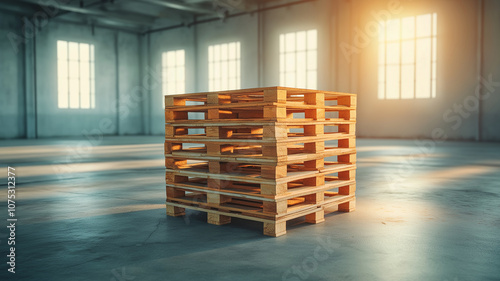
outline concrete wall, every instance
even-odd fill
[[[258,31],[257,15],[245,15],[240,17],[230,18],[224,21],[216,21],[196,26],[197,42],[197,57],[198,61],[197,70],[197,75],[198,79],[196,83],[199,91],[208,91],[208,49],[210,45],[240,41],[241,63],[241,88],[247,88],[258,87],[258,65],[257,61],[258,55]]]
[[[241,88],[258,87],[258,73],[257,69],[258,65],[254,60],[258,57],[257,44],[257,22],[258,18],[257,15],[246,15],[241,17],[227,19],[225,22],[219,21],[211,22],[190,27],[186,27],[159,32],[151,34],[149,39],[146,36],[145,41],[150,39],[149,49],[150,61],[150,65],[154,72],[161,76],[161,59],[162,53],[172,50],[184,49],[186,62],[186,93],[208,91],[208,47],[211,45],[231,42],[240,41],[241,45],[241,63],[242,67],[241,72]],[[162,107],[162,90],[160,85],[152,87],[151,96],[151,114],[150,121],[152,134],[164,134],[164,111]],[[246,27],[242,33],[242,26]]]
[[[20,28],[21,23],[18,17],[7,15],[0,15],[0,108],[0,139],[5,138],[18,138],[26,136],[26,126],[25,109],[26,103],[24,89],[24,46],[21,44],[17,49],[17,44],[11,45],[9,38]]]
[[[20,17],[2,15],[0,17],[0,34],[4,39],[0,40],[0,87],[2,92],[0,96],[0,104],[2,128],[0,138],[39,137],[56,137],[92,135],[141,134],[143,130],[142,92],[140,88],[142,81],[140,76],[139,35],[120,32],[107,29],[95,28],[93,33],[91,27],[51,21],[40,29],[35,36],[18,45],[20,51],[16,53],[7,36],[10,31],[22,37]],[[95,73],[96,109],[59,109],[57,105],[57,40],[72,41],[95,44]]]
[[[476,80],[476,39],[475,35],[476,25],[475,1],[401,1],[399,8],[390,10],[388,5],[390,1],[358,1],[353,2],[353,10],[358,11],[354,27],[368,35],[367,26],[375,20],[374,14],[389,14],[393,18],[432,13],[437,13],[437,91],[436,98],[430,99],[401,99],[393,100],[377,98],[378,36],[369,37],[369,44],[360,48],[356,73],[358,77],[358,135],[365,137],[401,137],[405,138],[422,137],[430,138],[433,128],[445,128],[449,138],[466,139],[474,139],[477,133],[476,128],[478,123],[477,114],[464,120],[462,125],[456,130],[451,129],[451,125],[443,120],[443,114],[457,102],[461,101],[468,95],[473,92]],[[354,32],[351,38],[356,38],[360,32]]]
[[[149,54],[148,63],[152,71],[151,88],[150,95],[148,103],[150,107],[149,110],[148,122],[150,123],[150,134],[164,134],[165,126],[165,118],[163,104],[163,96],[161,84],[162,66],[162,55],[164,52],[182,49],[185,49],[186,85],[185,91],[189,93],[199,91],[197,79],[198,70],[197,62],[196,39],[195,35],[196,31],[195,27],[174,29],[145,36],[144,40],[149,40]]]
[[[117,39],[116,49],[118,53],[118,58],[117,62],[118,68],[118,101],[118,133],[121,135],[133,135],[146,133],[143,125],[143,120],[145,117],[145,113],[141,106],[147,94],[143,86],[143,73],[139,54],[140,50],[139,35],[124,33],[116,33]]]
[[[404,1],[382,0],[318,0],[311,2],[212,22],[142,35],[129,34],[105,29],[96,29],[94,35],[89,27],[52,22],[45,27],[33,42],[36,66],[36,107],[30,108],[31,95],[29,89],[30,72],[23,68],[31,62],[29,48],[15,54],[6,40],[0,40],[1,75],[0,80],[1,92],[0,101],[2,129],[0,138],[26,137],[30,130],[30,115],[36,108],[38,137],[81,136],[82,132],[100,128],[99,122],[109,119],[108,134],[164,134],[161,80],[161,53],[171,50],[186,49],[186,92],[204,91],[208,90],[208,72],[207,51],[209,45],[235,41],[241,41],[242,67],[241,88],[279,85],[279,34],[313,28],[318,30],[318,89],[358,93],[358,137],[432,138],[434,129],[442,129],[449,139],[500,141],[500,99],[500,87],[485,85],[478,87],[485,98],[478,107],[474,95],[479,84],[479,73],[487,80],[500,81],[500,58],[497,54],[500,47],[500,2],[493,0],[484,0],[484,14],[477,0]],[[360,38],[358,34],[377,21],[375,14],[383,15],[392,8],[401,10],[390,17],[411,16],[428,13],[437,13],[438,29],[437,96],[433,99],[381,100],[377,99],[377,63],[378,51],[377,34],[368,32],[368,38]],[[87,42],[96,44],[96,86],[97,108],[92,110],[57,110],[57,98],[55,54],[55,43],[57,39]],[[1,15],[0,20],[0,32],[5,36],[8,31],[18,29],[20,25],[15,18]],[[483,45],[479,44],[481,20],[483,24]],[[262,7],[277,5],[287,1],[273,1]],[[462,107],[465,112],[459,113],[456,107]]]
[[[333,23],[336,18],[333,7],[335,1],[315,1],[308,4],[297,5],[284,8],[266,11],[263,15],[263,59],[261,60],[263,72],[263,86],[279,86],[279,35],[285,33],[316,29],[318,33],[318,76],[317,81],[318,89],[325,90],[330,90],[334,89],[335,72],[331,66],[335,64],[335,54],[332,42],[334,36]],[[276,5],[276,3],[272,3],[268,5]]]
[[[480,84],[478,78],[479,73],[478,62],[482,65],[481,75],[486,79],[492,73],[494,81],[499,81],[500,67],[498,56],[494,54],[500,45],[498,30],[499,24],[498,15],[500,10],[497,1],[485,1],[484,27],[484,41],[482,49],[478,43],[480,8],[479,1],[466,0],[448,1],[374,1],[359,0],[351,2],[351,9],[356,12],[351,20],[350,37],[344,37],[353,46],[359,47],[351,58],[351,82],[350,91],[358,94],[358,136],[363,137],[433,138],[433,132],[444,132],[449,139],[472,140],[500,140],[500,131],[496,124],[500,119],[498,113],[500,106],[499,97],[500,87],[483,102],[474,95]],[[369,27],[376,19],[378,15],[383,17],[389,14],[393,18],[424,14],[437,12],[437,95],[434,99],[378,100],[377,95],[377,77],[378,37],[370,34]],[[488,90],[483,84],[481,94],[486,95]],[[479,111],[479,101],[482,105],[482,112]],[[482,51],[482,60],[478,59]],[[368,43],[362,43],[366,39]],[[480,129],[480,118],[482,123]]]
[[[495,82],[500,82],[500,57],[499,53],[500,45],[500,1],[488,0],[484,4],[484,21],[483,40],[482,76],[489,80],[490,75]],[[500,141],[500,88],[498,83],[496,87],[493,87],[493,91],[487,86],[483,85],[483,93],[485,100],[482,104],[483,113],[481,120],[481,134],[483,140],[491,140]]]
[[[36,38],[36,78],[38,117],[38,137],[77,136],[100,131],[103,135],[110,134],[142,134],[142,114],[140,100],[131,98],[134,87],[141,85],[139,73],[139,41],[138,36],[104,29],[95,29],[94,34],[90,27],[68,24],[51,23],[43,29]],[[95,48],[95,75],[96,107],[92,109],[57,109],[57,51],[56,44],[57,40],[71,41],[94,44]]]

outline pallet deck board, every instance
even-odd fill
[[[303,118],[301,119],[286,119],[278,121],[272,120],[267,120],[253,119],[249,120],[229,119],[222,119],[200,120],[186,120],[171,122],[173,121],[167,121],[166,124],[177,126],[209,127],[210,126],[216,127],[225,126],[248,126],[271,125],[277,125],[281,124],[286,125],[310,125],[353,124],[357,123],[353,120],[348,120],[337,118],[325,118],[325,120],[315,120],[311,118]]]
[[[356,136],[351,134],[339,133],[328,133],[321,136],[294,136],[283,139],[271,140],[273,139],[264,139],[259,135],[252,139],[239,139],[235,138],[219,139],[215,139],[208,137],[204,135],[194,136],[190,135],[187,137],[178,136],[176,137],[167,137],[164,139],[168,142],[179,143],[215,143],[228,144],[232,143],[245,144],[284,144],[305,143],[319,141],[330,141],[348,138],[352,138]]]

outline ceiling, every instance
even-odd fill
[[[38,18],[43,20],[45,15],[55,20],[87,24],[96,26],[114,28],[132,32],[142,33],[154,29],[167,27],[173,25],[188,24],[195,19],[218,18],[223,19],[231,14],[251,11],[257,8],[259,3],[272,1],[254,0],[0,0],[0,10],[27,18],[34,22]]]

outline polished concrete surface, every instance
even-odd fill
[[[1,182],[0,212],[7,218],[6,165],[16,168],[16,212],[18,220],[16,230],[16,274],[6,272],[7,234],[6,226],[0,227],[0,252],[3,257],[0,280],[301,280],[500,280],[500,143],[432,142],[419,143],[411,140],[358,140],[357,209],[354,213],[333,213],[327,216],[325,222],[317,225],[304,224],[299,220],[290,222],[285,236],[274,238],[263,236],[261,223],[234,219],[232,224],[221,226],[206,224],[206,214],[189,211],[185,217],[166,217],[165,212],[164,170],[162,137],[103,137],[90,140],[15,140],[0,141],[0,161],[4,176]]]

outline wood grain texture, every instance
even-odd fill
[[[341,212],[355,211],[355,193],[356,147],[355,136],[357,99],[354,94],[282,87],[259,88],[165,96],[165,141],[166,195],[167,216],[183,216],[185,208],[208,212],[207,221],[212,224],[219,225],[230,223],[233,217],[263,222],[263,234],[275,237],[286,234],[286,221],[304,216],[306,223],[323,223],[326,208],[336,207]],[[189,119],[192,113],[202,114],[203,119]],[[339,116],[332,119],[326,116]],[[333,157],[335,161],[326,158]]]

